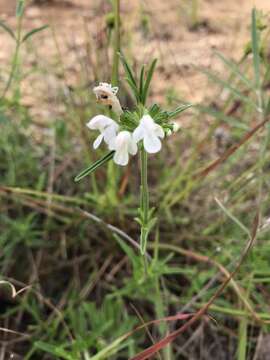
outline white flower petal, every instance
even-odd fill
[[[99,147],[103,139],[103,134],[100,134],[96,139],[93,144],[93,148],[96,149]]]
[[[100,135],[95,141],[93,145],[94,149],[98,148],[100,144],[103,139],[108,145],[113,141],[117,134],[119,127],[117,123],[112,119],[106,116],[102,115],[98,115],[93,118],[86,124],[88,128],[95,130],[99,130],[100,131]]]
[[[113,138],[108,142],[108,146],[109,150],[116,150],[116,140],[117,136]]]
[[[140,125],[134,130],[133,135],[133,139],[137,142],[138,142],[143,139],[144,135],[144,130],[143,126]]]
[[[135,155],[137,151],[137,147],[136,143],[133,139],[131,133],[127,131],[120,131],[113,141],[110,142],[109,147],[110,149],[115,150],[114,158],[113,158],[116,164],[123,166],[127,165],[129,158],[129,153],[133,155]]]
[[[149,153],[156,153],[161,150],[161,142],[157,136],[152,136],[147,135],[146,137],[145,135],[143,142],[145,150]]]
[[[113,122],[113,123],[105,128],[103,132],[104,137],[104,141],[108,144],[116,137],[119,127],[117,123]]]
[[[154,131],[156,136],[161,137],[159,138],[164,138],[165,134],[163,129],[160,125],[156,124],[155,125],[155,129]]]
[[[136,142],[132,139],[134,138],[131,138],[129,143],[128,150],[131,155],[135,155],[136,154],[138,149],[137,146]]]
[[[160,125],[156,124],[150,115],[145,115],[141,118],[139,126],[135,129],[133,135],[133,139],[137,142],[143,139],[143,142],[145,150],[149,153],[155,153],[159,151],[160,151],[162,145],[160,139],[158,138],[164,138],[165,134],[163,129]]]
[[[94,130],[98,130],[102,131],[105,127],[115,122],[114,121],[114,120],[106,116],[102,115],[97,115],[91,119],[86,125],[89,129]]]
[[[129,158],[128,153],[129,152],[125,151],[121,150],[123,151],[116,151],[114,155],[113,159],[115,163],[122,166],[126,166],[128,163]]]

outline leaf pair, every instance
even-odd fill
[[[46,29],[49,28],[49,25],[43,25],[43,26],[33,29],[28,32],[24,35],[20,41],[21,44],[25,42],[28,39],[33,36],[33,35]],[[1,21],[0,22],[0,27],[9,34],[12,38],[13,39],[17,42],[18,40],[14,32],[5,22]]]
[[[145,69],[144,64],[142,67],[140,73],[139,83],[137,83],[135,76],[133,73],[129,64],[123,55],[123,54],[120,53],[119,55],[125,71],[127,81],[136,99],[137,103],[139,103],[143,105],[145,105],[147,98],[149,90],[150,85],[156,65],[158,59],[154,59],[151,64],[147,73],[146,75],[145,73]]]

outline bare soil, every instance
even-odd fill
[[[135,58],[137,62],[145,62],[154,56],[159,57],[159,66],[155,81],[154,95],[159,100],[163,99],[166,89],[172,89],[184,99],[188,101],[200,101],[209,94],[208,83],[205,76],[196,67],[205,66],[219,71],[223,70],[222,66],[213,54],[213,49],[217,49],[230,58],[238,59],[249,39],[250,12],[254,5],[265,12],[270,12],[270,0],[205,0],[199,1],[199,24],[197,29],[189,29],[187,10],[181,0],[172,0],[130,1],[124,0],[121,2],[123,41],[127,52]],[[22,52],[22,61],[24,73],[32,69],[22,81],[23,102],[40,121],[50,117],[52,110],[61,112],[61,106],[52,106],[58,91],[59,79],[68,87],[76,86],[80,80],[81,66],[82,62],[91,68],[96,49],[91,42],[101,42],[106,28],[105,14],[111,9],[108,1],[71,0],[40,0],[28,4],[23,25],[25,31],[49,23],[52,30],[47,30],[35,36],[30,44],[26,45]],[[0,29],[0,76],[5,82],[14,48],[14,41]],[[15,8],[15,0],[0,0],[0,17],[15,29],[16,20],[14,16]],[[141,22],[147,17],[147,33],[142,29]],[[65,73],[65,80],[60,77],[59,62]],[[33,68],[41,70],[33,72]],[[107,66],[106,59],[103,66]]]

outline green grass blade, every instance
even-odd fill
[[[141,69],[140,76],[139,91],[141,97],[143,93],[144,83],[144,64]]]
[[[209,71],[205,69],[201,69],[202,72],[212,81],[225,88],[230,91],[233,95],[241,100],[246,103],[252,105],[256,110],[257,108],[257,104],[252,100],[248,97],[244,95],[230,84],[226,81],[221,79],[217,76]]]
[[[215,198],[215,200],[218,205],[221,209],[227,216],[229,218],[240,228],[241,228],[244,233],[248,235],[249,239],[251,237],[249,229],[237,218],[218,200],[220,199]]]
[[[133,77],[133,74],[131,68],[125,58],[123,54],[121,52],[120,55],[120,59],[124,68],[125,72],[127,77],[137,90],[138,92],[137,85],[134,75]]]
[[[98,168],[110,160],[111,160],[114,154],[114,151],[111,151],[103,157],[95,162],[85,169],[75,177],[74,181],[77,182],[78,182],[84,178],[86,176],[90,174]]]
[[[250,89],[254,91],[254,86],[250,80],[239,70],[239,66],[231,60],[228,60],[230,59],[224,57],[224,55],[217,51],[214,52],[214,53],[231,71],[233,73]]]
[[[193,104],[183,104],[185,105],[181,105],[174,110],[168,113],[170,119],[178,115],[189,108],[193,106]]]
[[[214,108],[207,106],[203,106],[199,105],[195,107],[197,107],[201,113],[205,113],[212,116],[221,122],[225,122],[231,126],[236,128],[239,129],[246,131],[250,130],[249,126],[236,118],[235,117],[226,115],[223,111],[214,109]]]
[[[43,25],[43,26],[36,28],[32,30],[25,34],[22,40],[22,43],[26,41],[28,39],[33,35],[46,29],[49,28],[49,25]]]
[[[238,340],[237,359],[238,360],[245,360],[247,359],[246,354],[247,356],[247,333],[248,321],[247,317],[242,317],[239,321]]]
[[[269,98],[266,106],[265,113],[267,115],[269,115],[270,111],[270,98]]]
[[[253,64],[255,79],[256,88],[258,89],[260,86],[260,64],[259,45],[259,41],[257,29],[256,16],[256,10],[254,7],[252,10],[252,20],[251,35],[252,41],[251,41],[253,57]]]
[[[67,360],[74,360],[71,354],[70,354],[61,348],[60,346],[54,345],[49,344],[42,341],[39,341],[35,342],[35,347],[47,353],[57,356],[57,358],[59,358]]]
[[[126,80],[130,87],[133,92],[134,95],[137,101],[139,102],[141,98],[140,95],[140,94],[137,88],[129,78],[126,78]]]
[[[15,41],[16,39],[16,37],[12,29],[6,24],[2,21],[0,21],[0,27],[2,27]]]
[[[16,11],[16,17],[21,17],[23,15],[25,3],[25,0],[17,0]]]
[[[157,59],[154,59],[151,64],[148,72],[147,75],[143,91],[142,102],[144,104],[145,104],[147,97],[149,89],[150,84],[152,79],[155,68],[156,67]]]

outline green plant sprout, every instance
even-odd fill
[[[4,22],[0,20],[0,27],[8,34],[9,34],[16,44],[14,53],[11,64],[11,68],[7,82],[0,97],[0,100],[4,98],[9,90],[14,78],[18,78],[19,64],[19,57],[21,46],[35,34],[44,30],[50,26],[45,25],[35,28],[31,30],[25,34],[22,34],[22,24],[24,13],[25,4],[25,0],[18,0],[16,6],[16,18],[17,20],[16,33]]]
[[[117,96],[118,87],[114,87],[110,84],[105,83],[101,83],[93,90],[99,103],[109,106],[117,119],[117,121],[103,115],[98,115],[89,121],[87,125],[91,130],[97,130],[101,133],[96,139],[93,145],[94,149],[98,148],[103,140],[106,143],[110,151],[106,155],[84,170],[74,179],[76,183],[112,159],[117,164],[121,166],[127,165],[129,160],[129,155],[136,155],[139,150],[140,156],[140,170],[141,176],[140,199],[140,204],[138,215],[135,220],[140,224],[140,253],[145,256],[148,236],[156,221],[154,214],[154,208],[150,208],[149,201],[148,174],[147,176],[148,163],[148,154],[154,154],[160,151],[162,146],[161,139],[170,136],[173,132],[177,130],[176,124],[170,121],[175,117],[185,110],[191,107],[191,104],[184,104],[171,111],[166,111],[156,104],[149,107],[146,106],[151,82],[157,62],[155,58],[151,63],[147,72],[144,65],[140,71],[139,81],[136,80],[136,76],[124,56],[120,54],[120,58],[125,71],[126,79],[136,101],[136,106],[134,110],[123,110]]]

